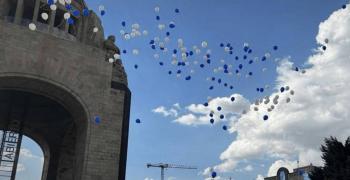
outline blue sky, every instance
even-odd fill
[[[347,1],[341,0],[331,0],[285,1],[271,0],[267,1],[251,0],[176,0],[130,0],[126,1],[112,0],[88,0],[89,7],[98,12],[98,5],[104,5],[106,9],[106,15],[102,17],[105,35],[117,35],[117,45],[123,50],[127,50],[127,54],[122,54],[122,59],[128,75],[129,87],[132,92],[132,100],[127,171],[127,180],[143,180],[147,177],[159,180],[160,169],[146,169],[146,163],[166,163],[197,166],[198,170],[186,170],[170,169],[166,171],[166,176],[182,180],[204,179],[204,175],[197,175],[206,168],[215,166],[222,162],[219,157],[236,138],[237,134],[222,130],[222,125],[229,124],[228,120],[214,125],[205,125],[189,126],[173,122],[176,118],[188,113],[187,105],[207,103],[207,96],[216,97],[226,97],[235,93],[240,94],[250,102],[274,92],[273,88],[268,89],[263,93],[257,93],[255,88],[269,85],[275,88],[277,75],[276,70],[278,64],[273,59],[290,57],[296,66],[307,68],[306,61],[313,51],[318,46],[315,38],[319,30],[319,24],[329,17],[331,13],[339,9]],[[179,78],[167,75],[168,69],[176,73],[177,68],[170,65],[171,53],[161,54],[160,60],[154,60],[155,51],[150,48],[148,42],[156,36],[163,37],[167,30],[159,31],[157,27],[159,23],[167,24],[171,21],[176,22],[176,28],[169,31],[171,40],[167,47],[172,51],[176,45],[177,39],[182,38],[185,42],[185,47],[190,48],[194,45],[200,46],[202,41],[208,41],[208,48],[202,50],[211,49],[211,56],[212,64],[202,69],[197,65],[190,65],[189,69],[196,70],[189,82],[184,80],[185,74]],[[236,179],[255,179],[258,174],[266,175],[271,164],[278,159],[262,154],[259,158],[247,159],[233,170],[226,172],[218,173],[222,178],[232,177]],[[264,62],[259,61],[250,65],[243,63],[244,67],[240,78],[214,74],[212,71],[215,66],[222,65],[219,59],[225,59],[225,63],[232,64],[235,70],[242,60],[234,61],[236,55],[241,58],[244,54],[243,50],[243,43],[248,43],[253,52],[249,58],[257,57],[261,58],[266,52],[271,52],[271,60]],[[129,40],[124,40],[120,34],[121,29],[130,30],[133,23],[139,23],[141,28],[149,31],[148,35]],[[222,77],[224,81],[234,85],[234,90],[215,85],[213,92],[207,88],[213,84],[205,79],[214,75]],[[156,108],[162,106],[170,108],[177,102],[181,108],[175,111],[180,115],[165,117],[158,113],[151,112]],[[219,45],[221,43],[231,43],[234,49],[234,56],[227,54]],[[24,147],[39,155],[30,143],[25,143]],[[203,52],[200,56],[189,57],[189,61],[197,60],[202,61]],[[141,52],[137,56],[131,53],[133,49],[137,49]],[[248,78],[244,77],[246,72],[253,72],[253,76]],[[154,10],[156,6],[160,6],[160,11],[157,15]],[[122,28],[121,21],[126,21],[127,28]],[[252,170],[243,170],[249,165],[253,166]],[[279,47],[278,51],[272,51],[275,44]],[[156,15],[161,16],[161,21],[156,21]],[[137,118],[141,120],[141,124],[134,123]],[[295,154],[290,160],[295,160],[299,154]],[[164,66],[159,66],[159,61],[165,62]],[[173,12],[177,7],[181,13]],[[262,72],[262,68],[267,68],[267,72]],[[133,68],[136,63],[139,69]]]

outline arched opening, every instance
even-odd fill
[[[49,97],[31,92],[18,90],[6,89],[0,90],[0,130],[5,130],[14,131],[9,125],[13,119],[19,120],[22,128],[20,133],[29,137],[39,144],[43,151],[43,161],[42,180],[72,180],[76,178],[74,172],[81,170],[78,164],[84,153],[82,150],[84,149],[82,143],[84,142],[86,129],[86,124],[80,124],[77,126],[77,118],[71,112],[67,110],[65,106],[59,102]],[[80,111],[80,118],[86,117],[85,111]],[[21,170],[24,167],[19,163],[17,169]],[[80,110],[72,108],[71,111],[79,110],[73,113],[79,112]]]

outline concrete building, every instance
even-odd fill
[[[264,180],[308,180],[308,173],[310,173],[316,167],[311,164],[308,166],[301,167],[294,169],[293,168],[293,172],[289,172],[287,168],[281,167],[277,172],[276,176],[268,177],[264,178]]]
[[[131,95],[127,85],[127,78],[120,59],[116,58],[113,65],[107,61],[119,53],[119,49],[113,44],[115,39],[111,35],[106,41],[100,20],[94,12],[89,11],[88,15],[70,15],[75,24],[68,23],[62,16],[70,10],[56,2],[57,10],[52,10],[47,3],[47,0],[0,0],[0,129],[5,132],[1,140],[0,157],[0,171],[6,163],[11,161],[9,179],[13,180],[16,168],[22,135],[28,136],[39,144],[44,154],[44,164],[42,180],[124,180],[127,152],[130,103]],[[72,0],[71,8],[80,12],[87,8],[84,0]],[[28,26],[31,22],[37,26],[35,31],[30,30]],[[47,20],[41,19],[41,13],[47,13],[49,16]],[[96,27],[98,31],[93,31]]]

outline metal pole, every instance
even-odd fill
[[[164,180],[164,167],[161,167],[161,180]]]

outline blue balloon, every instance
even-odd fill
[[[126,22],[124,21],[121,23],[124,28],[126,26]]]
[[[218,83],[221,83],[223,81],[220,79],[218,79]]]
[[[88,8],[84,8],[83,11],[83,16],[89,16],[90,13]]]
[[[268,120],[269,116],[268,118],[268,115],[264,115],[263,118],[264,121]]]
[[[159,62],[160,66],[163,66],[165,64],[163,62]]]
[[[175,29],[175,24],[171,23],[169,24],[169,28],[173,29],[174,27]]]
[[[251,72],[249,72],[249,75],[252,76],[254,74]]]
[[[239,57],[237,56],[236,55],[235,60],[239,60]]]
[[[156,16],[156,20],[160,20],[160,16]]]
[[[152,49],[156,49],[156,46],[154,45],[151,46]]]
[[[275,45],[273,48],[274,50],[278,50],[278,46]]]
[[[168,74],[171,75],[172,73],[172,71],[168,71]]]
[[[250,55],[252,53],[252,49],[249,49],[248,52]]]
[[[243,59],[247,59],[247,56],[245,55],[244,54]]]
[[[259,90],[261,93],[264,92],[264,88],[260,88]]]
[[[75,16],[79,16],[80,15],[80,11],[76,10],[75,10],[71,13]]]
[[[234,102],[235,101],[235,97],[231,97],[231,101]]]
[[[226,83],[224,83],[224,85],[226,88],[228,84]]]
[[[72,8],[70,4],[66,4],[65,7],[69,12]]]
[[[128,52],[125,50],[123,50],[123,53],[126,54]]]
[[[225,68],[224,73],[228,74],[226,73],[228,73],[230,72],[226,69]]]
[[[212,77],[211,80],[214,81],[215,81],[215,77]]]
[[[263,56],[262,59],[262,61],[266,61],[266,56]]]
[[[235,87],[231,86],[230,85],[230,89],[233,89]]]
[[[210,123],[213,124],[214,123],[214,119],[210,119]]]
[[[174,49],[173,52],[175,54],[177,54],[177,49]]]
[[[54,0],[48,0],[47,3],[48,1],[48,5],[53,5],[54,4]]]
[[[180,11],[180,10],[176,8],[175,11],[175,13],[179,13]]]
[[[211,113],[208,115],[211,117],[213,117],[213,114]]]
[[[178,69],[177,74],[181,74],[181,72],[183,71],[179,70]]]
[[[220,119],[224,119],[224,115],[222,113],[220,116]]]
[[[102,119],[98,116],[95,116],[95,120],[94,118],[96,124],[100,124],[101,120]]]
[[[218,111],[221,111],[222,109],[219,105],[217,108]]]
[[[138,124],[142,123],[141,122],[141,120],[140,119],[136,119],[136,121],[134,121]]]
[[[137,69],[138,67],[137,63],[136,65],[135,63],[134,68]]]
[[[326,46],[322,46],[322,48],[325,52],[327,48]]]
[[[239,69],[242,69],[243,67],[243,65],[241,64],[239,64]]]
[[[170,36],[170,32],[166,32],[166,36]]]
[[[252,64],[253,62],[253,60],[251,60],[250,59],[249,64]]]
[[[105,10],[103,10],[100,12],[101,16],[104,16],[105,14]]]
[[[299,71],[299,68],[297,67],[296,66],[295,71]]]
[[[228,69],[228,65],[226,64],[222,67],[224,67],[224,69]]]
[[[203,68],[204,68],[205,65],[204,64],[200,64],[200,67]]]
[[[207,61],[207,64],[210,64],[211,62],[211,60],[209,58]]]
[[[281,86],[280,91],[282,94],[285,90],[285,88],[283,87],[282,88]]]
[[[66,21],[68,21],[68,24],[73,25],[74,23],[74,19],[70,18]]]
[[[224,47],[224,44],[222,43],[220,43],[220,47]]]
[[[209,105],[206,101],[203,105],[206,107]]]
[[[217,173],[216,172],[212,172],[211,176],[213,177],[211,178],[215,178],[217,175]]]
[[[225,130],[227,130],[227,126],[225,124],[223,127],[223,130],[227,131]]]
[[[345,9],[346,9],[347,6],[346,5],[342,5],[342,8]]]
[[[187,76],[186,79],[186,80],[190,80],[191,78],[191,76]]]
[[[214,88],[215,87],[211,86],[210,85],[209,90],[213,90]]]

